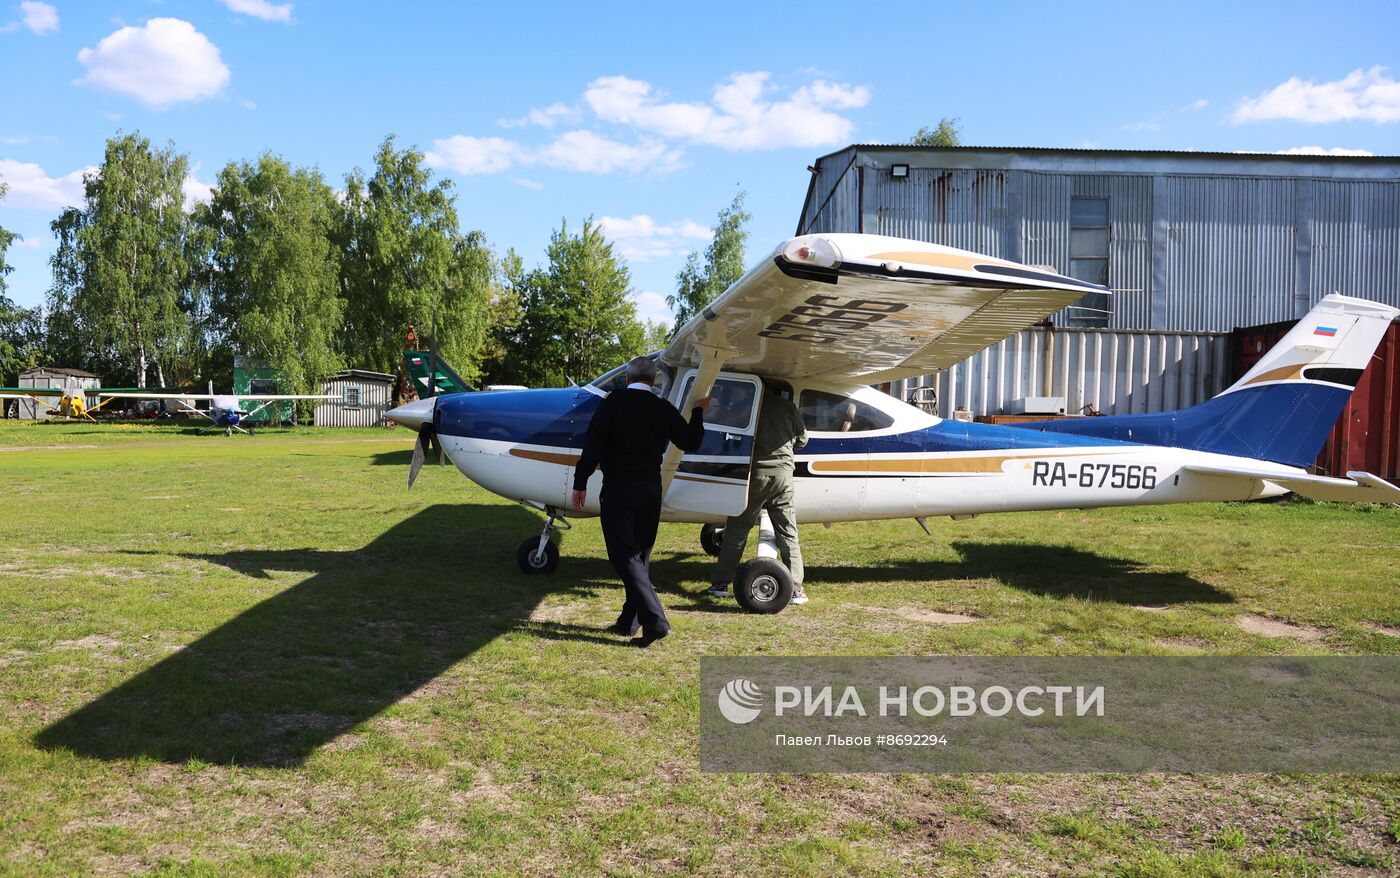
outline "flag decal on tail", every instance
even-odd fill
[[[1314,331],[1314,335],[1329,337],[1335,337],[1337,333],[1337,328],[1328,326],[1318,325]]]

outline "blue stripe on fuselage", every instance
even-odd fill
[[[582,449],[589,421],[601,400],[597,395],[575,388],[514,391],[474,392],[439,397],[437,431],[441,435],[494,440],[519,444]],[[1096,446],[1124,446],[1142,444],[1092,436],[1068,436],[1004,426],[946,420],[928,427],[892,435],[833,438],[813,437],[800,454],[848,454],[958,452]]]
[[[1022,429],[1048,431],[1081,439],[1101,437],[1266,460],[1304,468],[1314,461],[1338,420],[1353,389],[1347,387],[1309,382],[1291,382],[1242,388],[1180,411],[1026,423],[1019,425]]]

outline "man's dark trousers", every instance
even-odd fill
[[[610,482],[605,473],[603,486],[599,495],[602,529],[610,561],[625,586],[625,602],[617,623],[618,629],[635,634],[639,626],[647,634],[663,634],[669,631],[669,624],[650,578],[649,559],[656,538],[662,501],[660,481],[630,481]]]

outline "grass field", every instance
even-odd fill
[[[911,521],[812,527],[803,532],[811,604],[761,618],[701,595],[709,569],[692,526],[662,526],[654,567],[675,635],[650,651],[631,649],[601,630],[621,601],[594,522],[568,533],[558,574],[529,579],[515,570],[515,545],[538,529],[538,516],[485,493],[449,469],[427,468],[411,494],[403,489],[411,438],[405,431],[270,431],[230,440],[163,426],[0,425],[0,874],[323,875],[382,874],[849,874],[1376,875],[1400,869],[1400,781],[1393,777],[1232,775],[708,775],[697,771],[698,656],[746,654],[1019,654],[1400,653],[1400,510],[1296,503],[1238,504],[996,516],[938,524],[931,540]]]

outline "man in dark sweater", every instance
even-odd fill
[[[649,576],[649,557],[657,534],[662,502],[660,467],[668,442],[689,453],[699,448],[703,438],[703,411],[709,406],[709,398],[697,401],[688,423],[669,402],[652,393],[657,374],[654,362],[646,356],[630,360],[627,369],[628,387],[610,393],[593,415],[587,433],[585,445],[574,475],[572,501],[576,510],[584,506],[588,479],[600,464],[605,477],[599,497],[602,528],[610,561],[624,583],[626,599],[613,631],[629,637],[641,629],[641,636],[632,642],[644,648],[669,633],[669,624]]]

